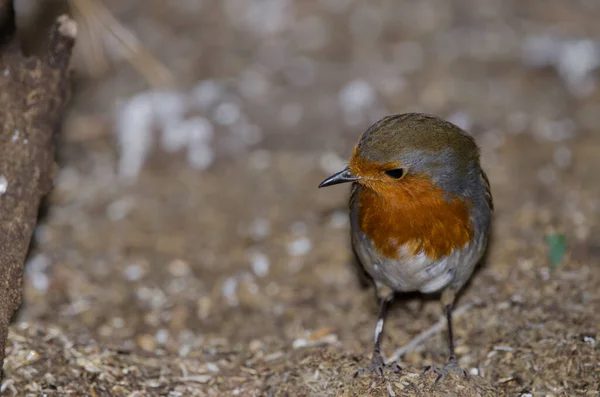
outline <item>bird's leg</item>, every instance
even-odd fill
[[[453,330],[452,313],[456,292],[453,288],[448,288],[442,293],[441,302],[444,308],[445,314],[447,321],[447,331],[449,351],[449,359],[444,367],[429,366],[425,368],[424,373],[430,371],[438,373],[438,376],[434,383],[437,383],[444,378],[451,372],[457,372],[467,377],[466,371],[458,366],[455,354],[454,337]]]
[[[359,369],[355,374],[355,376],[361,375],[365,373],[375,373],[383,377],[384,375],[384,370],[385,366],[383,358],[381,354],[381,342],[383,334],[383,329],[389,306],[393,300],[394,296],[392,292],[391,292],[380,298],[380,307],[374,335],[374,345],[371,364],[364,368]]]

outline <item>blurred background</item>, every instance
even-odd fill
[[[4,370],[16,389],[85,387],[68,375],[77,367],[86,375],[86,388],[123,395],[139,390],[146,395],[259,395],[266,390],[294,390],[303,395],[340,395],[358,362],[367,363],[377,308],[372,291],[362,288],[351,265],[345,187],[316,190],[322,178],[342,168],[359,136],[371,123],[388,114],[421,111],[442,116],[469,131],[478,141],[496,202],[495,239],[487,265],[477,275],[459,303],[473,306],[455,325],[460,363],[472,374],[481,376],[499,392],[584,395],[599,383],[597,362],[600,296],[598,217],[600,126],[600,3],[596,0],[420,0],[171,0],[16,0],[24,48],[33,53],[42,49],[48,26],[60,13],[69,12],[80,24],[74,59],[73,93],[57,146],[60,169],[37,230],[26,270],[24,303],[11,333],[12,348]],[[388,355],[439,320],[439,304],[411,296],[397,305],[388,323],[384,349]],[[445,334],[439,332],[403,359],[403,366],[418,368],[445,361]],[[140,354],[142,371],[123,374],[120,352]],[[117,367],[120,375],[98,376]],[[116,378],[123,388],[111,389]]]

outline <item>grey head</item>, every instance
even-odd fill
[[[473,199],[476,191],[482,189],[481,172],[479,161],[479,149],[474,139],[459,127],[436,116],[420,113],[408,113],[388,116],[373,124],[361,137],[354,152],[351,162],[363,162],[379,164],[398,163],[407,175],[427,175],[438,186],[448,193]]]

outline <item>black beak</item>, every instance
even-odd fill
[[[347,167],[343,170],[329,177],[322,182],[318,187],[320,188],[334,185],[343,183],[352,182],[359,180],[359,177],[353,175]]]

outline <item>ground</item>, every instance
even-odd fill
[[[2,390],[9,395],[168,396],[364,396],[502,396],[597,396],[600,389],[600,291],[598,199],[600,192],[600,93],[595,84],[600,57],[600,4],[594,1],[395,1],[359,2],[347,0],[234,2],[148,1],[108,1],[107,6],[173,72],[180,94],[189,117],[201,117],[215,129],[213,137],[197,125],[207,142],[189,162],[182,146],[157,139],[135,180],[119,179],[119,166],[127,168],[127,150],[144,138],[119,146],[119,125],[144,133],[144,123],[126,111],[129,96],[146,89],[144,80],[121,58],[105,76],[89,78],[80,67],[58,148],[59,173],[42,212],[26,269],[24,304],[11,327]],[[432,335],[400,358],[401,371],[384,377],[352,377],[358,367],[369,362],[377,308],[372,289],[357,277],[348,240],[347,187],[315,188],[323,178],[343,165],[359,135],[381,115],[416,110],[437,114],[467,128],[479,142],[495,200],[494,233],[489,254],[458,301],[455,328],[459,364],[469,372],[468,380],[452,375],[435,386],[435,374],[420,375],[425,366],[446,361],[445,328],[437,326],[442,310],[436,298],[410,294],[397,300],[386,323],[383,350],[387,357],[433,326]],[[557,235],[566,238],[566,252],[551,255]],[[147,132],[176,140],[178,134],[159,129]],[[171,102],[156,101],[159,115]]]

